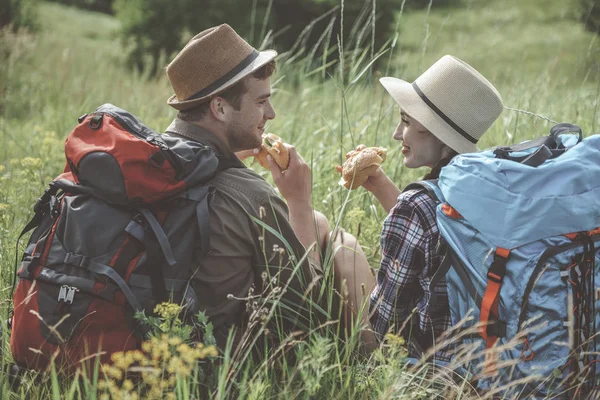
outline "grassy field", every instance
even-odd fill
[[[360,239],[375,269],[378,262],[378,237],[385,214],[363,189],[350,193],[336,184],[339,177],[334,169],[345,153],[359,143],[389,147],[389,156],[383,167],[400,187],[424,175],[425,171],[403,169],[399,145],[390,138],[398,119],[397,109],[375,78],[389,75],[411,80],[443,55],[452,54],[472,64],[497,86],[506,106],[535,114],[506,109],[479,147],[510,144],[545,134],[555,121],[579,124],[587,135],[600,130],[600,37],[583,29],[576,0],[465,0],[462,7],[402,12],[398,8],[397,31],[392,33],[393,45],[373,70],[359,76],[368,59],[355,66],[351,52],[346,53],[343,72],[336,66],[330,79],[322,79],[323,71],[301,59],[281,58],[272,102],[279,116],[267,127],[294,145],[313,166],[313,206],[355,234],[361,220]],[[1,32],[0,41],[0,242],[0,316],[4,321],[10,305],[9,295],[18,233],[27,220],[34,202],[51,179],[61,172],[65,162],[61,145],[79,116],[108,101],[133,113],[155,130],[163,130],[175,116],[175,111],[165,104],[172,91],[165,75],[153,77],[127,69],[118,36],[119,22],[107,16],[45,3],[40,4],[41,28],[37,34]],[[316,336],[296,349],[301,362],[276,376],[267,367],[244,360],[234,381],[228,382],[228,357],[218,369],[213,388],[221,399],[236,393],[238,397],[364,398],[431,397],[442,394],[452,397],[469,397],[466,385],[437,382],[420,369],[408,373],[400,361],[404,350],[400,343],[378,351],[369,360],[356,357],[349,345],[340,349],[335,338]],[[15,398],[96,398],[96,388],[57,381],[39,385],[28,375]],[[182,389],[196,378],[192,376],[176,380],[177,398],[196,398]],[[9,396],[8,381],[0,375],[0,399]],[[8,337],[1,338],[6,354]]]

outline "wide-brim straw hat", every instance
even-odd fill
[[[206,101],[212,96],[229,88],[266,64],[277,56],[277,52],[273,50],[257,51],[242,38],[227,23],[203,31],[192,38],[165,69],[175,93],[166,102],[177,110],[184,110],[189,109]]]
[[[392,77],[382,77],[380,82],[404,112],[416,120],[445,144],[459,153],[476,152],[478,141],[500,115],[503,109],[502,98],[496,89],[487,79],[471,66],[456,57],[446,55],[435,63],[412,83]]]

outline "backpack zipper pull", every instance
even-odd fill
[[[160,134],[151,134],[146,137],[146,141],[151,144],[159,148],[166,159],[171,165],[175,171],[175,177],[178,181],[182,179],[181,174],[183,171],[183,167],[181,161],[179,157],[164,141]]]

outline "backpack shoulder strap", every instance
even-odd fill
[[[440,236],[436,252],[439,255],[443,257],[440,265],[433,275],[430,282],[430,293],[431,291],[430,305],[435,305],[437,301],[437,297],[434,288],[446,275],[450,269],[454,267],[464,284],[467,291],[474,300],[479,308],[481,307],[482,299],[481,295],[478,293],[465,268],[460,260],[456,255],[451,247],[444,239],[440,231]],[[405,186],[404,191],[415,189],[425,189],[427,193],[434,201],[438,205],[445,201],[445,199],[438,185],[438,179],[433,180],[419,181]]]
[[[430,180],[419,181],[411,183],[404,188],[403,192],[410,190],[421,189],[425,189],[427,193],[434,201],[437,205],[444,201],[444,197],[438,185],[438,179]]]

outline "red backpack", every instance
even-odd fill
[[[22,235],[34,228],[20,265],[14,299],[14,313],[12,317],[11,348],[15,362],[20,366],[38,370],[46,368],[52,359],[63,368],[72,369],[78,367],[80,362],[98,354],[105,363],[112,353],[137,348],[147,332],[132,316],[137,312],[151,313],[157,303],[167,300],[181,304],[188,317],[198,312],[197,298],[190,285],[194,253],[199,242],[207,252],[209,235],[208,204],[213,188],[206,184],[223,166],[211,148],[199,143],[154,132],[129,113],[106,103],[93,113],[79,117],[79,124],[68,136],[65,146],[67,165],[63,174],[56,178],[35,205],[33,218],[23,230]]]

